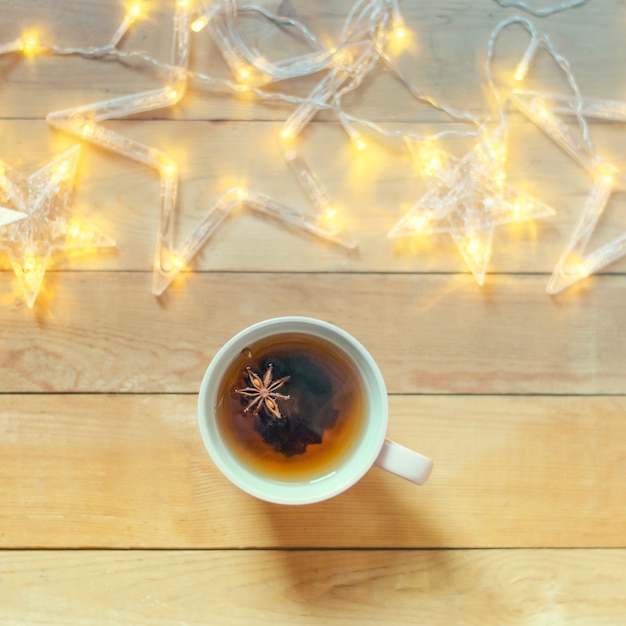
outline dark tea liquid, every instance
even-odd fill
[[[239,462],[261,475],[283,481],[313,480],[329,474],[351,453],[360,437],[364,426],[365,401],[361,382],[356,369],[340,350],[324,339],[301,333],[285,333],[262,339],[244,349],[228,368],[219,388],[216,405],[217,424],[223,439]],[[236,392],[253,386],[247,373],[249,368],[262,378],[271,364],[272,382],[290,376],[276,391],[290,399],[275,398],[281,418],[276,418],[264,407],[255,415],[253,409],[245,410],[251,398]]]

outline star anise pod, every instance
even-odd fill
[[[284,383],[290,379],[290,376],[286,376],[277,380],[272,380],[272,365],[270,364],[267,368],[262,378],[248,366],[245,372],[250,382],[250,386],[240,389],[235,389],[235,392],[245,397],[252,398],[245,408],[244,413],[252,412],[255,416],[263,406],[270,414],[277,419],[282,418],[276,399],[290,399],[289,395],[278,393],[277,391]]]

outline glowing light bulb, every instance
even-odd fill
[[[285,140],[289,139],[293,137],[293,129],[290,127],[284,127],[280,134],[281,138]]]
[[[426,176],[431,176],[442,168],[444,164],[444,159],[440,153],[436,148],[422,148],[417,155],[417,158],[421,169]]]
[[[84,137],[88,137],[92,136],[95,132],[95,126],[94,124],[89,122],[85,122],[82,126],[82,136]]]
[[[414,230],[416,234],[422,234],[426,229],[428,225],[429,221],[426,216],[420,215],[421,216],[416,216],[411,219],[411,226]]]
[[[242,200],[246,198],[248,194],[247,193],[246,189],[240,187],[240,188],[237,189],[237,195],[238,199]]]
[[[238,70],[237,75],[238,75],[238,79],[243,82],[250,78],[250,72],[247,68],[242,68]]]
[[[589,276],[591,272],[589,265],[582,259],[574,259],[567,264],[567,273],[578,278],[585,278]]]
[[[174,177],[177,173],[178,169],[176,164],[172,163],[166,163],[168,164],[164,164],[162,168],[162,172],[164,176],[169,178]]]
[[[196,33],[200,32],[208,25],[209,21],[206,15],[201,15],[192,22],[191,26],[191,30]]]
[[[525,78],[528,72],[530,64],[537,50],[540,43],[540,39],[533,36],[522,58],[516,68],[514,75],[514,79],[519,82]]]
[[[473,256],[477,256],[480,252],[482,247],[480,241],[476,238],[471,238],[467,246],[467,250],[469,254]]]
[[[133,20],[135,20],[139,18],[141,14],[141,8],[140,4],[136,4],[132,6],[131,6],[129,10],[128,11],[128,17]]]
[[[167,96],[169,99],[174,100],[178,97],[178,91],[175,89],[173,88],[168,91]]]
[[[340,224],[338,218],[338,212],[336,208],[332,205],[327,205],[324,210],[321,219],[322,225],[328,230],[334,232],[338,232],[340,229]]]
[[[393,37],[398,40],[402,40],[407,37],[407,33],[406,29],[403,25],[399,25],[394,28],[393,35]]]
[[[35,254],[33,250],[30,249],[25,251],[24,257],[24,261],[22,265],[22,270],[25,275],[32,274],[37,269],[37,264]]]
[[[70,239],[75,240],[80,238],[81,232],[80,226],[77,221],[73,220],[68,226],[67,235]]]
[[[347,48],[340,48],[335,51],[333,55],[333,64],[337,67],[347,66],[350,67],[353,55],[351,51]]]
[[[436,156],[432,156],[427,162],[424,167],[424,172],[425,170],[426,175],[433,175],[436,171],[440,170],[442,166],[442,162],[440,158]]]
[[[21,40],[21,49],[25,55],[31,55],[35,53],[37,49],[38,45],[38,41],[34,36],[26,35]]]
[[[367,148],[367,144],[363,139],[359,138],[358,137],[355,141],[356,148],[360,151],[362,151],[366,149]]]
[[[54,172],[54,177],[57,182],[59,182],[67,179],[71,171],[70,165],[66,162],[61,162],[56,168]]]
[[[602,177],[602,181],[605,185],[609,186],[613,185],[615,181],[613,175],[609,173],[604,173]]]

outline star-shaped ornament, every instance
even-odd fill
[[[583,206],[580,216],[565,247],[560,256],[546,289],[548,293],[555,294],[583,279],[620,258],[626,254],[626,233],[590,251],[586,250],[592,235],[613,192],[626,190],[626,180],[613,165],[607,163],[584,141],[575,137],[571,128],[560,119],[560,115],[574,116],[578,113],[584,118],[593,117],[609,121],[626,122],[626,103],[608,100],[577,98],[558,95],[542,94],[536,92],[517,90],[511,94],[511,102],[564,150],[568,155],[582,166],[592,178],[592,186]]]
[[[104,235],[96,228],[74,214],[69,206],[79,155],[79,146],[75,146],[44,166],[27,178],[13,171],[8,165],[0,160],[0,249],[7,252],[24,298],[29,308],[33,307],[40,289],[51,254],[56,251],[85,251],[95,248],[115,246],[115,242]]]
[[[488,263],[491,256],[494,230],[498,225],[551,216],[555,213],[552,208],[506,183],[503,141],[494,137],[486,137],[461,159],[457,158],[442,150],[432,150],[407,139],[408,147],[419,168],[427,179],[429,188],[425,195],[395,224],[388,234],[391,239],[419,235],[448,233],[453,239],[465,261],[479,285],[483,285]]]
[[[47,121],[53,126],[78,136],[105,149],[112,151],[157,170],[161,179],[161,201],[159,227],[153,265],[153,293],[160,296],[202,247],[222,222],[238,204],[244,204],[257,212],[274,218],[291,227],[300,228],[319,237],[344,246],[353,247],[352,242],[344,239],[332,219],[332,215],[310,216],[273,200],[263,194],[239,189],[229,189],[209,207],[205,217],[191,234],[179,246],[174,241],[179,177],[178,167],[172,158],[165,153],[115,132],[101,125],[102,121],[124,118],[130,115],[172,106],[181,100],[187,90],[190,41],[190,13],[192,4],[187,0],[177,0],[173,22],[173,33],[170,70],[167,86],[52,113],[47,116]]]

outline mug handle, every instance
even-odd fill
[[[433,460],[417,452],[388,439],[385,439],[380,453],[375,462],[375,465],[419,485],[423,485],[428,478],[432,470],[433,464]]]

